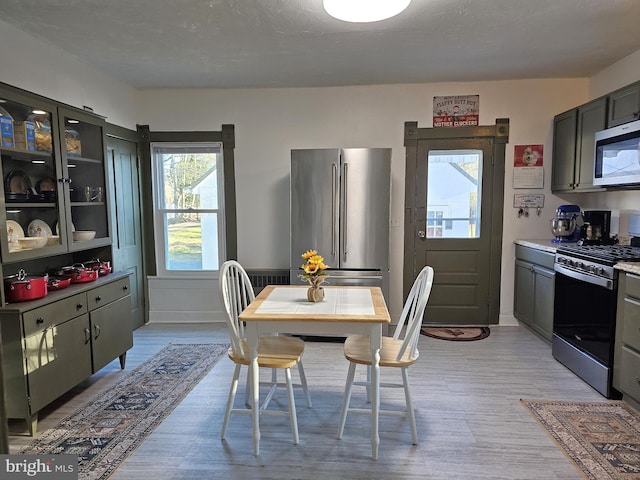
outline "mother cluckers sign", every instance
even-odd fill
[[[467,95],[465,96],[436,96],[433,100],[433,127],[475,126],[479,124],[479,95]]]

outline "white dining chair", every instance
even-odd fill
[[[271,387],[261,405],[257,406],[261,415],[289,415],[294,444],[299,444],[299,439],[295,403],[290,369],[297,364],[302,388],[306,399],[307,406],[311,408],[311,400],[301,359],[304,349],[304,341],[298,338],[277,335],[260,337],[258,347],[258,366],[272,369],[271,382],[266,383]],[[233,407],[242,365],[250,366],[250,358],[244,325],[237,317],[255,298],[252,285],[244,268],[237,261],[231,260],[224,263],[220,271],[219,286],[221,300],[225,308],[231,343],[228,353],[229,358],[236,363],[226,406],[221,434],[221,439],[225,439],[227,426],[231,414],[251,414],[253,408],[249,401],[251,387],[250,368],[248,372],[245,393],[245,408],[235,410]],[[288,402],[288,411],[266,410],[278,387],[286,387]],[[285,384],[277,383],[277,369],[283,369],[285,374]]]
[[[380,352],[380,367],[389,367],[400,368],[402,379],[402,384],[392,383],[380,383],[380,387],[404,388],[406,407],[405,411],[379,409],[379,415],[389,415],[407,417],[410,423],[413,444],[417,444],[417,432],[408,374],[408,368],[416,362],[419,356],[418,343],[424,311],[432,288],[434,272],[433,268],[426,265],[418,275],[407,298],[400,318],[392,337],[383,336]],[[348,412],[371,414],[371,408],[350,408],[350,403],[353,385],[363,386],[367,387],[367,398],[370,402],[370,383],[371,353],[369,336],[363,335],[350,335],[345,341],[343,350],[345,358],[350,362],[345,389],[338,433],[338,439],[342,438]],[[356,365],[367,365],[367,381],[354,381]]]

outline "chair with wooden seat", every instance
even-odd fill
[[[299,444],[296,410],[290,369],[297,365],[302,386],[308,407],[311,407],[311,401],[301,360],[304,350],[304,342],[298,338],[283,336],[267,336],[259,338],[258,351],[258,366],[272,369],[271,382],[266,383],[271,387],[262,404],[258,406],[261,415],[289,415],[294,444]],[[233,408],[241,367],[250,365],[250,355],[246,338],[244,324],[238,318],[240,314],[255,298],[252,286],[245,270],[237,261],[230,260],[224,263],[220,271],[219,285],[221,299],[225,308],[231,343],[228,353],[229,358],[235,363],[235,367],[224,416],[221,437],[224,441],[230,414],[252,414],[252,407],[249,401],[252,382],[248,371],[245,394],[245,405],[249,408],[237,409]],[[285,384],[288,400],[288,412],[266,409],[276,392],[277,388],[284,386],[277,381],[277,369],[283,369],[285,374]]]
[[[400,369],[402,377],[402,384],[392,383],[380,383],[380,387],[404,388],[406,407],[405,411],[379,409],[379,415],[390,415],[408,417],[410,425],[413,444],[417,444],[417,431],[408,375],[408,368],[416,362],[419,356],[418,343],[424,311],[432,288],[434,272],[433,267],[425,266],[417,277],[407,298],[398,324],[392,337],[383,336],[380,352],[379,367],[392,367]],[[347,337],[344,346],[344,356],[350,362],[342,407],[338,435],[338,439],[342,438],[346,421],[347,413],[371,413],[371,409],[355,408],[350,408],[350,404],[353,384],[367,387],[367,398],[370,402],[369,392],[370,382],[371,354],[369,337],[365,335],[352,335]],[[356,365],[367,365],[367,381],[354,381]]]

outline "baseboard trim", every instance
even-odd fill
[[[163,311],[151,311],[149,314],[149,323],[223,323],[226,321],[223,312],[203,312],[201,311],[193,312],[175,311],[177,312]]]

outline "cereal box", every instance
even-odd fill
[[[4,147],[14,147],[13,123],[12,118],[4,116],[0,116],[0,145]]]
[[[35,136],[35,126],[34,122],[25,121],[23,122],[18,122],[14,123],[14,133],[15,147],[18,148],[30,151],[36,151]]]

